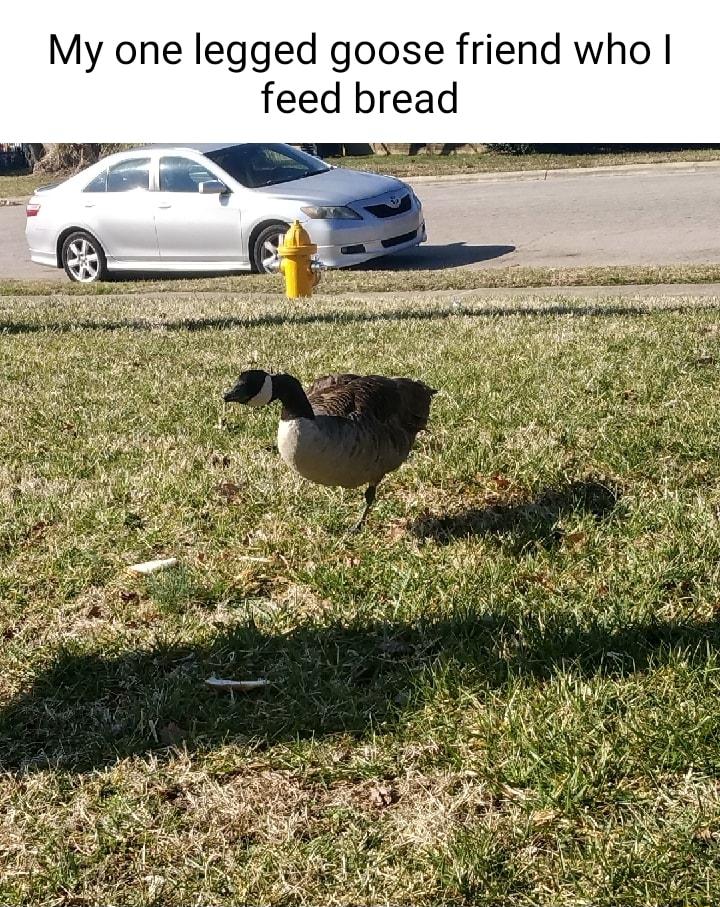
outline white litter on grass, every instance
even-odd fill
[[[136,574],[147,575],[176,566],[178,562],[177,558],[161,559],[153,560],[128,566],[128,571]]]
[[[223,690],[249,692],[269,685],[269,681],[264,679],[252,680],[237,680],[218,678],[211,676],[205,680],[205,684],[210,687],[217,690]]]

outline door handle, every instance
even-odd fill
[[[162,204],[157,206],[160,209],[168,209],[172,207],[172,205],[170,204]]]
[[[95,207],[95,203],[85,203],[84,206],[86,208],[91,208]]]

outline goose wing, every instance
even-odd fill
[[[375,375],[361,376],[354,374],[324,375],[315,381],[306,394],[316,414],[352,419],[369,418],[385,424],[401,427],[407,434],[414,435],[426,426],[429,415],[431,398],[435,391],[421,382],[403,378],[389,378]]]

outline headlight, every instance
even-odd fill
[[[360,215],[348,207],[342,206],[307,206],[300,209],[312,219],[361,219]]]

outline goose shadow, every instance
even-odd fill
[[[533,497],[505,503],[491,503],[486,506],[469,508],[454,512],[441,514],[425,513],[410,524],[410,532],[419,539],[431,539],[440,544],[448,544],[457,539],[480,535],[509,538],[514,549],[521,550],[532,544],[537,544],[547,548],[555,547],[562,543],[567,534],[560,523],[570,516],[590,516],[598,521],[608,518],[614,513],[622,495],[622,489],[618,484],[594,478],[571,482],[564,486],[546,488]]]

